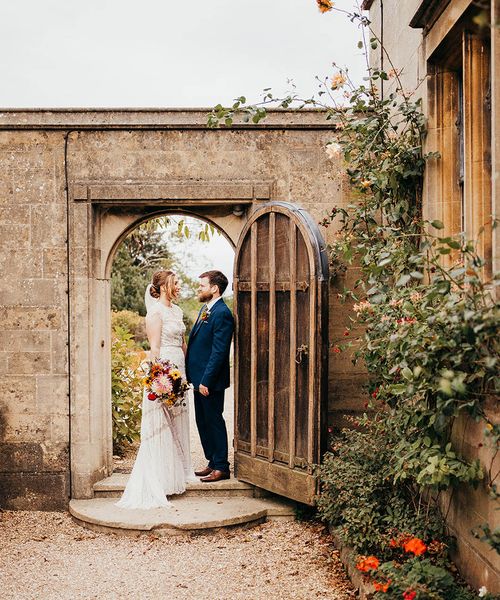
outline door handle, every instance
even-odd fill
[[[307,357],[308,355],[309,350],[307,345],[303,344],[297,348],[296,354],[295,361],[297,364],[301,364],[303,359],[303,357]]]

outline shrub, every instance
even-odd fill
[[[427,539],[442,538],[444,532],[442,522],[436,509],[430,505],[411,487],[402,482],[394,483],[392,473],[393,443],[381,420],[370,423],[365,421],[366,430],[345,430],[340,437],[334,440],[331,451],[325,454],[323,464],[318,467],[321,489],[317,502],[320,517],[332,526],[340,539],[359,553],[375,553],[385,558],[392,558],[394,554],[389,541],[404,532]]]
[[[135,312],[127,310],[122,310],[118,311],[112,311],[111,316],[111,320],[112,330],[118,327],[128,330],[132,334],[133,338],[137,345],[144,349],[148,349],[148,344],[144,317]]]
[[[128,329],[115,325],[112,337],[112,411],[113,433],[113,452],[120,455],[128,445],[138,440],[140,435],[142,392],[142,384],[140,375],[138,370],[140,363],[144,358],[144,353],[135,343],[132,335]]]

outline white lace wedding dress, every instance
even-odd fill
[[[190,455],[189,404],[188,392],[185,401],[186,406],[176,407],[170,411],[171,422],[170,426],[161,406],[155,401],[149,400],[145,393],[143,397],[140,446],[133,469],[122,497],[115,505],[121,508],[138,509],[146,509],[172,506],[166,496],[176,494],[182,494],[185,490],[186,482],[194,479]],[[147,319],[159,313],[162,321],[160,358],[168,359],[176,365],[185,377],[185,360],[182,345],[185,328],[182,311],[176,304],[169,307],[146,296],[146,303],[148,307]]]

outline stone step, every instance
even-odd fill
[[[232,497],[186,497],[182,495],[171,499],[173,507],[144,510],[132,510],[115,507],[116,498],[96,498],[88,500],[70,500],[69,511],[77,523],[91,530],[130,536],[136,536],[147,533],[164,536],[168,535],[195,534],[217,530],[221,528],[240,526],[250,527],[268,520],[293,520],[295,516],[295,504],[289,501],[264,498]]]
[[[261,497],[267,495],[265,491],[243,482],[238,481],[237,479],[231,478],[232,479],[209,483],[204,483],[198,480],[188,483],[183,497],[194,497],[198,496],[209,497]],[[112,475],[94,484],[93,489],[95,498],[119,498],[123,492],[130,474],[114,473]]]

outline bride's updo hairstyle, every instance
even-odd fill
[[[169,270],[162,270],[154,273],[152,279],[150,291],[150,295],[154,298],[158,299],[160,297],[161,287],[165,286],[168,300],[172,300],[176,297],[175,280],[176,276],[174,272]]]

